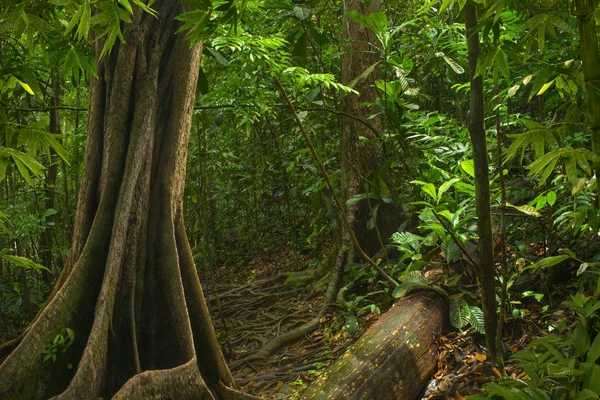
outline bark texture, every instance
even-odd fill
[[[313,384],[304,392],[301,398],[305,400],[391,400],[414,399],[425,385],[437,362],[436,336],[444,328],[447,313],[445,300],[439,295],[433,292],[420,292],[399,301],[388,311]]]
[[[479,274],[482,291],[482,306],[486,336],[486,341],[492,360],[496,360],[497,353],[496,349],[497,309],[495,287],[495,276],[494,245],[491,216],[489,177],[489,167],[486,135],[484,125],[485,112],[484,107],[484,92],[482,75],[475,77],[480,46],[479,35],[477,28],[478,22],[476,5],[473,0],[468,0],[464,9],[465,22],[468,50],[468,60],[470,72],[470,93],[469,130],[473,152],[475,176],[477,226],[479,238]]]
[[[369,116],[379,111],[374,107],[364,107],[364,103],[374,103],[379,96],[375,84],[377,73],[373,71],[369,76],[358,81],[354,86],[361,96],[351,95],[344,96],[341,106],[343,112],[369,122],[372,130],[354,118],[341,116],[341,145],[342,199],[346,201],[361,193],[376,183],[374,177],[384,158],[383,148],[377,134],[383,130],[383,122],[381,116],[369,120]],[[347,86],[374,64],[381,60],[375,45],[376,41],[374,33],[357,23],[346,15],[350,11],[357,11],[366,15],[380,10],[380,0],[365,2],[357,0],[344,0],[343,38],[346,42],[346,50],[342,57],[341,82]],[[395,206],[386,203],[380,204],[376,219],[377,231],[367,229],[367,223],[371,211],[378,204],[378,200],[361,200],[354,206],[348,207],[347,214],[360,245],[370,257],[381,249],[381,240],[385,243],[400,224],[400,210]],[[360,140],[361,136],[368,140]]]
[[[588,104],[588,125],[592,134],[592,147],[595,154],[600,154],[600,50],[598,46],[598,35],[595,18],[595,5],[593,0],[576,0],[574,11],[578,21],[583,72]],[[600,185],[597,185],[597,203],[600,203]],[[600,166],[597,165],[595,169],[596,178],[600,177]]]
[[[96,397],[126,399],[179,398],[234,399],[233,381],[216,339],[198,278],[182,220],[182,201],[188,140],[202,45],[191,47],[182,35],[174,35],[177,25],[173,18],[182,12],[182,1],[160,0],[153,5],[160,18],[136,11],[132,23],[122,27],[126,43],[115,45],[110,55],[97,62],[98,77],[91,80],[84,175],[79,196],[72,245],[66,265],[46,305],[23,335],[0,350],[0,399],[91,399]],[[73,329],[76,337],[72,345],[58,351],[56,362],[42,360],[42,353],[65,328]],[[95,50],[98,55],[103,43],[95,42]]]
[[[57,177],[57,155],[54,149],[50,148],[49,152],[50,156],[49,163],[45,178],[45,197],[44,202],[46,210],[55,208],[55,189]],[[52,260],[53,262],[52,254],[54,238],[54,230],[53,225],[47,224],[44,231],[41,236],[39,245],[42,264],[51,271],[53,270]],[[60,81],[57,73],[52,73],[52,91],[51,104],[57,108],[60,104]],[[60,134],[59,113],[58,109],[54,109],[50,111],[50,117],[49,132],[53,134]],[[42,274],[45,282],[51,283],[51,272],[43,271]],[[45,218],[47,223],[53,223],[55,219],[54,216],[50,216]]]

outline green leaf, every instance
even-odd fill
[[[435,201],[437,198],[436,190],[434,185],[433,184],[418,180],[414,180],[409,183],[419,185],[423,191],[427,194]]]
[[[304,66],[308,48],[307,43],[308,43],[307,39],[307,35],[304,33],[298,38],[292,50],[292,55],[295,59],[300,65]]]
[[[444,54],[443,58],[448,65],[453,69],[455,73],[459,74],[463,74],[465,72],[464,68],[453,59],[445,55]]]
[[[454,0],[444,0],[441,5],[439,9],[439,12],[440,14],[446,10],[450,5],[454,3]]]
[[[585,185],[585,184],[587,181],[588,180],[584,177],[583,177],[578,180],[578,181],[573,187],[571,191],[572,195],[574,195],[581,191]]]
[[[565,170],[567,177],[569,181],[572,185],[576,185],[577,183],[578,178],[577,173],[577,164],[576,159],[573,153],[570,153],[566,155],[565,164]]]
[[[506,53],[501,49],[499,47],[496,54],[494,66],[508,79],[509,79],[510,75],[508,61]]]
[[[520,87],[520,86],[521,85],[517,84],[508,89],[507,96],[509,97],[513,97],[516,93]]]
[[[597,334],[588,351],[586,361],[589,363],[595,363],[600,357],[600,333],[598,334]]]
[[[59,212],[57,210],[52,208],[48,208],[44,213],[43,216],[44,218],[55,215]]]
[[[583,389],[587,389],[594,393],[598,396],[600,395],[600,365],[596,364],[586,363],[582,363],[581,366],[585,372],[585,376],[583,384]]]
[[[206,50],[208,50],[210,54],[214,56],[218,63],[224,66],[226,66],[230,63],[229,62],[219,51],[215,49],[210,47],[206,47]]]
[[[422,190],[431,197],[435,201],[437,198],[435,187],[432,183],[427,183],[421,187]]]
[[[420,271],[411,271],[406,273],[400,278],[401,284],[395,288],[392,294],[393,298],[399,298],[404,296],[411,290],[418,288],[434,288],[431,283],[424,277]]]
[[[581,262],[580,266],[577,271],[576,274],[578,276],[582,274],[586,271],[589,266],[590,265],[586,262],[582,263]]]
[[[445,182],[439,187],[437,195],[438,201],[439,201],[444,193],[448,190],[456,183],[460,181],[460,179],[458,178],[454,178],[450,180]]]
[[[580,322],[571,334],[571,338],[575,347],[577,355],[581,357],[585,355],[590,348],[590,339],[586,329]]]
[[[368,67],[359,75],[350,82],[348,86],[352,88],[354,88],[358,82],[368,78],[373,72],[375,69],[380,63],[380,61],[377,61],[377,62]]]
[[[310,9],[306,7],[302,6],[295,5],[293,9],[293,14],[298,20],[303,21],[304,21],[310,17],[312,13]]]
[[[564,148],[552,152],[545,155],[537,159],[527,167],[530,176],[542,172],[539,181],[539,185],[542,185],[553,171],[558,161],[568,150]]]
[[[392,203],[392,197],[391,192],[387,184],[383,179],[379,179],[379,187],[380,197],[382,201],[389,204]]]
[[[482,311],[479,307],[475,306],[469,306],[469,321],[472,327],[478,332],[482,334],[485,334],[484,320],[484,316]]]
[[[133,3],[137,5],[143,10],[147,13],[152,16],[157,17],[157,12],[149,6],[155,1],[153,0],[148,0],[148,4],[146,4],[141,0],[133,0]]]
[[[27,92],[32,95],[36,95],[35,94],[29,85],[25,83],[20,80],[17,79],[17,81],[23,89]]]
[[[119,4],[120,4],[131,14],[133,14],[133,11],[131,6],[128,0],[118,0]]]
[[[474,165],[474,161],[471,159],[467,160],[462,161],[460,165],[464,172],[465,172],[470,176],[474,178],[475,176]]]
[[[558,256],[553,256],[547,257],[536,262],[532,264],[525,268],[526,270],[529,269],[535,270],[547,268],[557,265],[570,258],[570,255],[560,255]]]
[[[588,389],[584,389],[576,393],[574,400],[583,400],[598,399],[598,394]]]
[[[377,36],[382,36],[387,32],[388,22],[385,13],[381,12],[373,12],[367,16],[354,10],[352,10],[347,13],[348,17],[352,19],[356,22],[365,27],[373,31]]]
[[[505,204],[509,207],[516,209],[525,214],[528,215],[536,217],[541,217],[541,215],[539,211],[535,207],[528,205],[516,206],[512,204],[509,203]]]
[[[16,69],[16,73],[23,82],[19,81],[22,87],[25,83],[29,88],[29,90],[24,87],[30,94],[34,94],[41,97],[42,93],[41,87],[39,85],[35,72],[30,69],[26,67],[20,67]]]
[[[475,195],[475,189],[474,185],[465,183],[463,182],[457,182],[455,185],[455,189],[460,192],[469,195],[470,197],[474,197]]]
[[[26,269],[41,270],[45,270],[50,272],[48,268],[29,259],[24,257],[17,256],[5,254],[6,255],[1,255],[3,259],[15,265]]]
[[[556,192],[552,191],[549,191],[546,196],[548,203],[550,206],[554,206],[555,202],[556,202],[557,196]]]
[[[552,80],[552,81],[545,83],[537,93],[538,96],[543,94],[546,91],[554,84],[555,80]]]
[[[348,207],[352,207],[361,201],[368,198],[368,194],[364,193],[361,193],[354,196],[346,201],[346,206]]]
[[[450,313],[450,321],[453,326],[460,329],[466,326],[469,322],[469,309],[468,305],[462,297],[457,299],[451,299],[449,309]]]

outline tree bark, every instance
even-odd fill
[[[389,310],[352,346],[332,365],[300,397],[305,400],[317,399],[322,400],[391,400],[414,399],[423,388],[437,363],[437,355],[436,336],[446,325],[447,306],[445,301],[439,294],[432,292],[420,292],[402,299]]]
[[[593,0],[575,0],[575,14],[579,22],[580,42],[583,71],[588,104],[588,122],[592,135],[592,147],[595,154],[600,154],[600,51],[598,45],[598,35],[594,13],[595,9]],[[600,204],[600,185],[597,185],[597,203]],[[600,166],[597,165],[595,171],[597,179],[600,176]]]
[[[110,55],[97,62],[98,78],[91,79],[84,175],[79,196],[72,244],[67,262],[47,304],[20,338],[9,345],[14,348],[0,364],[0,399],[89,399],[97,397],[127,399],[167,398],[231,399],[244,396],[228,388],[234,385],[212,326],[183,224],[182,203],[188,141],[202,44],[191,47],[182,35],[174,35],[178,25],[173,18],[182,12],[182,3],[175,0],[162,0],[154,3],[159,19],[135,9],[132,23],[122,26],[126,43],[115,45]],[[73,344],[57,354],[56,362],[42,362],[42,353],[65,327],[72,329],[76,335]],[[99,54],[103,44],[101,40],[94,43],[95,54]]]
[[[476,5],[472,0],[468,0],[464,9],[465,22],[468,50],[468,59],[471,83],[470,93],[469,128],[473,152],[476,195],[475,194],[478,233],[479,237],[479,271],[482,294],[482,308],[484,315],[484,323],[486,334],[486,341],[492,360],[496,361],[496,335],[497,325],[495,283],[494,243],[493,238],[491,216],[487,144],[484,126],[484,93],[482,75],[475,77],[480,47]]]
[[[40,239],[40,249],[42,264],[50,271],[42,271],[43,278],[46,283],[50,283],[52,279],[51,275],[52,267],[52,259],[54,227],[47,223],[54,222],[54,216],[48,216],[46,219],[46,225]],[[44,205],[46,210],[55,208],[55,200],[57,173],[57,155],[55,149],[51,148],[49,150],[50,157],[45,179],[45,192]],[[51,77],[52,91],[51,103],[53,107],[58,107],[60,102],[60,81],[57,72],[54,72]],[[53,134],[60,134],[59,113],[58,109],[54,108],[50,110],[50,117],[49,132]]]
[[[341,117],[341,142],[342,200],[346,201],[361,193],[376,184],[377,170],[383,160],[383,148],[376,133],[383,130],[383,122],[381,117],[369,118],[378,111],[374,106],[365,107],[364,103],[372,104],[379,98],[375,84],[378,75],[374,72],[367,77],[358,81],[353,88],[361,94],[358,96],[351,94],[344,97],[341,106],[343,113]],[[347,16],[348,11],[357,11],[366,15],[380,10],[380,0],[362,2],[358,0],[344,0],[343,37],[347,44],[346,50],[342,57],[341,83],[348,85],[369,68],[380,60],[380,54],[376,51],[374,34]],[[346,212],[360,245],[370,257],[381,249],[382,241],[386,241],[397,229],[400,224],[399,217],[399,209],[391,204],[381,203],[377,214],[375,231],[367,230],[367,222],[373,209],[377,203],[378,199],[365,199],[347,208]],[[369,120],[370,128],[361,123],[360,120]],[[344,115],[355,116],[359,119],[348,117]]]

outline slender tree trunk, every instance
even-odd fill
[[[500,258],[499,262],[502,279],[500,302],[500,309],[496,337],[497,348],[502,349],[503,343],[503,334],[506,317],[508,281],[507,248],[506,247],[506,213],[507,201],[506,182],[503,165],[504,142],[503,137],[501,115],[501,103],[499,79],[498,74],[494,78],[494,95],[497,100],[495,115],[497,150],[497,171],[500,175],[499,181],[500,187],[500,204],[498,210],[499,214]],[[500,21],[493,27],[494,37],[494,46],[498,48],[499,44],[501,23]],[[502,350],[498,355],[498,361],[503,367],[504,363],[502,355]]]
[[[598,34],[594,14],[595,11],[594,0],[575,0],[575,14],[579,22],[580,42],[583,71],[588,103],[588,114],[587,121],[592,134],[592,146],[595,154],[600,154],[600,51],[598,45]],[[597,201],[600,202],[600,185],[597,185]],[[596,166],[596,177],[600,179],[600,166]]]
[[[46,225],[44,231],[41,236],[39,246],[41,254],[42,265],[48,268],[49,271],[43,271],[42,275],[45,282],[49,283],[51,282],[52,260],[54,228],[52,223],[56,220],[53,215],[46,217]],[[58,169],[57,166],[57,155],[54,149],[51,147],[49,151],[50,155],[49,165],[46,172],[44,193],[45,192],[44,204],[45,210],[54,209],[55,205],[56,182]],[[52,96],[51,103],[53,107],[58,107],[60,103],[60,79],[55,71],[51,76],[52,90]],[[58,109],[52,109],[50,112],[50,121],[49,132],[53,134],[60,134],[59,113]]]
[[[123,26],[125,44],[116,44],[110,55],[97,62],[98,79],[91,79],[84,175],[79,196],[72,245],[67,262],[46,306],[19,340],[9,343],[13,348],[0,365],[0,399],[91,399],[97,397],[120,399],[176,398],[181,399],[236,399],[246,397],[232,390],[233,379],[226,365],[212,326],[183,224],[182,203],[188,142],[202,45],[189,46],[182,35],[174,35],[178,25],[173,18],[182,12],[182,3],[175,0],[162,0],[154,3],[159,19],[136,9],[132,24]],[[42,353],[64,328],[73,329],[75,341],[65,352],[59,351],[56,362],[41,362]],[[94,50],[98,55],[103,42],[96,41]]]
[[[32,313],[32,309],[31,298],[28,279],[27,272],[25,268],[19,268],[19,277],[21,281],[22,303],[22,309],[27,319],[31,318]],[[16,252],[19,257],[25,257],[21,238],[15,241]]]
[[[483,80],[481,76],[475,77],[480,48],[476,5],[472,0],[468,0],[464,10],[465,21],[468,49],[468,58],[471,82],[470,94],[469,129],[472,144],[475,174],[476,200],[476,211],[478,220],[480,279],[482,294],[482,305],[487,344],[492,360],[496,360],[497,353],[496,348],[496,333],[497,327],[495,287],[495,271],[491,215],[487,144],[484,126],[484,101]]]

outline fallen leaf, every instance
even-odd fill
[[[487,360],[487,356],[484,354],[480,353],[476,353],[475,359],[476,358],[478,362],[483,362]]]
[[[491,367],[492,371],[497,378],[501,378],[502,375],[501,374],[499,370],[494,366]]]

